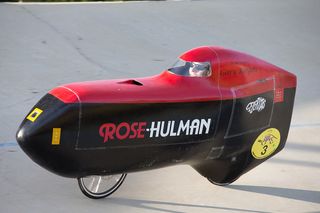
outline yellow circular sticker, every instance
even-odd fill
[[[275,128],[269,128],[261,133],[257,138],[254,143],[251,149],[251,152],[254,158],[258,159],[262,159],[267,157],[271,155],[278,147],[279,146],[281,137],[280,134],[279,130]]]

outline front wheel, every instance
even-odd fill
[[[127,174],[117,174],[119,175],[98,176],[92,176],[77,178],[80,189],[84,195],[85,195],[90,198],[95,199],[105,198],[115,192],[120,186],[123,182],[126,177]]]

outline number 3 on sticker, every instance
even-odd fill
[[[256,139],[251,149],[252,156],[257,159],[262,159],[267,157],[271,155],[278,147],[279,146],[281,137],[280,134],[279,130],[275,128],[269,128],[261,133]]]

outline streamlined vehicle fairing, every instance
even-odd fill
[[[213,183],[223,185],[233,182],[243,174],[279,152],[285,145],[289,129],[293,107],[296,84],[295,75],[250,55],[218,47],[205,46],[193,49],[181,55],[177,63],[157,76],[134,79],[87,81],[58,86],[50,91],[32,108],[17,131],[17,141],[26,154],[35,162],[53,173],[67,177],[78,178],[80,186],[87,196],[97,198],[107,196],[117,189],[124,179],[126,173],[158,168],[179,164],[188,164]],[[91,182],[99,182],[112,175],[119,176],[112,190],[107,193],[86,189],[84,178],[92,177]]]

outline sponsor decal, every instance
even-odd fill
[[[284,100],[284,89],[282,88],[276,88],[274,91],[274,101],[275,103],[279,102],[283,102]]]
[[[40,108],[36,108],[27,116],[26,120],[27,119],[33,122],[38,118],[43,111],[44,110],[38,109]]]
[[[53,128],[52,135],[52,145],[60,145],[61,132],[61,128]]]
[[[269,128],[261,133],[257,138],[254,143],[251,149],[251,152],[254,158],[259,159],[263,159],[271,155],[278,147],[280,143],[281,136],[279,130],[275,128]]]
[[[253,67],[242,66],[244,65],[236,62],[231,64],[232,68],[232,69],[223,70],[220,76],[223,77],[228,77],[238,75],[250,75],[255,74],[260,71],[257,68]]]
[[[176,121],[174,120],[167,121],[163,121],[141,122],[131,122],[133,123],[123,122],[118,124],[112,123],[105,123],[100,126],[99,130],[99,134],[103,139],[103,143],[114,140],[137,139],[143,138],[176,137],[188,135],[198,135],[209,134],[211,123],[211,118],[206,119],[180,120]]]
[[[255,111],[261,112],[259,111],[261,111],[265,108],[266,100],[265,98],[259,97],[258,96],[257,100],[249,103],[248,104],[246,107],[246,110],[251,114]]]

